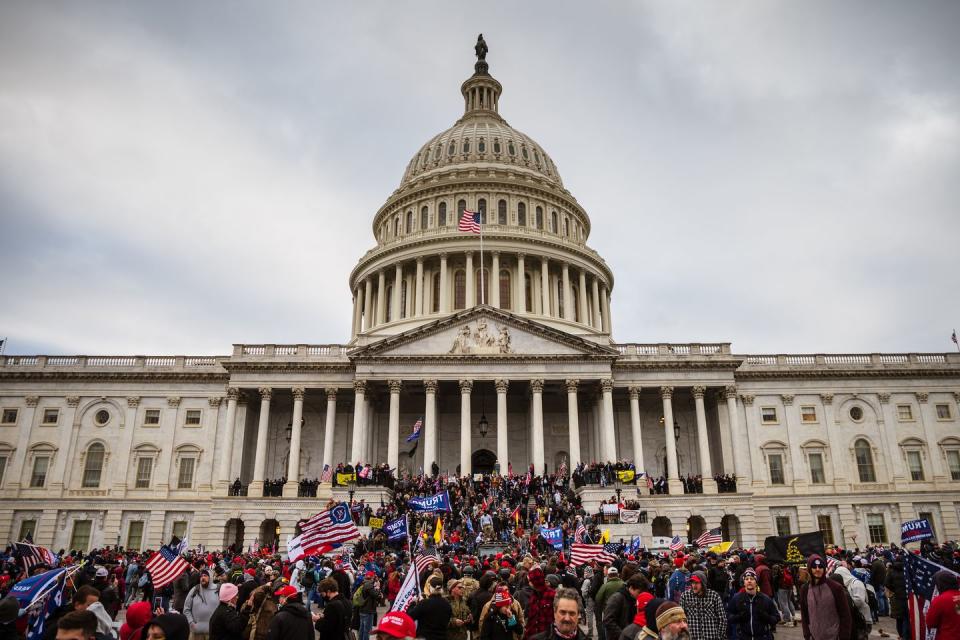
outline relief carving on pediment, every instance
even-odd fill
[[[498,354],[513,353],[509,328],[500,325],[497,330],[497,335],[493,335],[489,330],[485,318],[480,318],[477,322],[476,330],[472,330],[469,324],[463,326],[458,333],[450,350],[449,354]]]

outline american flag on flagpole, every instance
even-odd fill
[[[331,509],[320,512],[301,525],[301,543],[306,554],[319,553],[325,553],[335,546],[362,537],[352,518],[349,509],[345,503],[339,503]]]
[[[706,548],[719,543],[722,542],[722,535],[721,528],[717,527],[703,532],[696,540],[696,545],[700,548]]]
[[[422,428],[423,424],[423,420],[422,416],[417,419],[412,428],[411,434],[406,438],[406,442],[418,441]]]
[[[678,551],[684,549],[684,544],[681,539],[679,535],[673,537],[669,545],[669,549],[672,551]]]
[[[933,579],[934,574],[946,568],[922,557],[908,553],[904,564],[908,599],[908,607],[911,630],[911,637],[922,639],[927,637],[926,616],[931,601],[939,594]],[[950,571],[955,576],[959,575],[954,572]]]
[[[320,478],[321,482],[331,482],[332,480],[333,470],[329,464],[325,464]]]
[[[163,587],[170,583],[188,569],[189,565],[184,558],[168,545],[164,545],[147,560],[146,567],[150,574],[152,583],[155,590]]]
[[[414,564],[418,573],[420,573],[431,567],[433,562],[439,562],[439,556],[435,548],[426,550],[414,557]]]
[[[50,550],[38,545],[31,544],[28,542],[13,543],[14,555],[20,558],[23,562],[25,570],[29,573],[32,567],[42,564],[46,564],[52,567],[56,564],[55,556]]]
[[[467,210],[464,211],[459,220],[458,226],[458,230],[464,232],[481,233],[481,220],[480,213]]]
[[[599,544],[575,543],[571,547],[570,565],[575,566],[593,561],[603,564],[612,564],[617,557],[605,549],[605,545]]]
[[[587,534],[587,531],[582,521],[578,519],[577,522],[577,526],[574,535],[574,543],[583,543]]]

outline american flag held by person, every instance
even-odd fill
[[[179,546],[180,541],[175,539],[168,545],[164,545],[147,560],[146,567],[150,574],[152,583],[155,590],[165,586],[177,578],[189,568],[187,561],[173,548]]]
[[[932,600],[939,594],[934,581],[934,575],[939,571],[948,569],[929,560],[911,553],[907,553],[904,565],[906,581],[908,608],[911,632],[911,637],[921,639],[928,638],[928,630],[926,626],[926,614]],[[951,571],[956,577],[960,574]]]
[[[361,537],[360,533],[351,516],[350,511],[345,503],[339,503],[332,508],[321,512],[312,517],[301,525],[301,542],[306,554],[324,553],[339,545]]]
[[[571,552],[570,565],[575,566],[593,561],[603,564],[611,564],[615,561],[616,556],[607,551],[605,545],[597,544],[575,543],[571,546]]]
[[[672,551],[679,551],[683,549],[684,545],[679,535],[673,537],[669,545],[669,549]]]
[[[13,553],[15,557],[19,557],[23,562],[25,570],[29,573],[32,567],[42,564],[44,564],[52,568],[56,565],[56,558],[52,552],[44,547],[24,541],[24,542],[13,543]]]

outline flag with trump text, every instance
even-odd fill
[[[942,566],[924,558],[908,552],[905,557],[904,570],[906,580],[907,600],[912,639],[929,640],[941,637],[934,629],[929,629],[926,625],[926,616],[931,602],[935,596],[939,595],[933,576],[940,570],[947,570],[957,578],[959,574],[949,570]]]

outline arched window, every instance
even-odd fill
[[[82,488],[95,488],[99,487],[104,464],[105,453],[105,449],[103,445],[99,443],[92,443],[87,450],[84,463],[82,482]]]
[[[525,296],[525,308],[527,312],[532,313],[533,311],[533,285],[532,276],[528,273],[524,274],[525,284],[524,290]]]
[[[458,223],[463,214],[466,209],[466,204],[465,200],[460,199],[457,204],[457,217],[453,224]]]
[[[495,138],[494,141],[493,146],[493,150],[495,154],[500,154],[501,152],[501,147],[500,143],[499,138]]]
[[[551,222],[552,224],[551,231],[559,234],[558,217],[557,212],[553,210],[551,217]]]
[[[481,137],[478,142],[478,152],[482,154],[485,153],[485,142],[484,138]]]
[[[422,206],[420,214],[420,229],[423,230],[428,227],[428,210],[426,206]]]
[[[455,142],[451,141],[448,146],[448,156],[453,156],[455,152]]]
[[[400,318],[403,318],[407,316],[406,310],[407,304],[408,293],[407,280],[402,280],[401,285],[400,313],[399,311]]]
[[[507,225],[507,204],[505,200],[502,199],[498,201],[498,225]]]
[[[543,210],[541,206],[537,206],[535,212],[535,225],[538,230],[543,230]]]
[[[392,301],[393,297],[394,289],[392,285],[388,285],[386,288],[385,311],[385,318],[387,323],[394,319],[392,316],[392,307],[393,309]]]
[[[441,202],[438,207],[438,226],[441,227],[446,226],[447,222],[446,216],[447,212],[447,206],[445,202]]]
[[[500,270],[499,285],[500,308],[508,310],[512,309],[511,282],[511,275],[509,270],[504,269]]]
[[[465,154],[469,153],[470,149],[470,144],[469,139],[464,139],[463,142],[463,153]]]
[[[487,224],[486,212],[487,214],[487,203],[484,198],[480,198],[477,202],[477,207],[480,214],[480,224]]]
[[[527,227],[526,212],[526,207],[525,203],[521,202],[518,205],[518,226],[523,227]]]
[[[477,268],[475,272],[475,281],[477,285],[477,304],[482,300],[485,304],[490,304],[489,290],[490,292],[489,271],[487,268],[482,269],[482,278],[481,275],[481,269]]]
[[[581,320],[579,316],[579,306],[576,302],[579,300],[579,296],[578,287],[572,285],[572,295],[574,314],[574,318],[573,318],[575,322],[580,322]]]
[[[440,310],[440,273],[434,273],[432,280],[432,302],[431,307],[433,313],[438,313]]]
[[[461,269],[456,271],[454,277],[454,309],[457,310],[464,309],[466,305],[466,288],[465,271]]]
[[[392,234],[395,238],[399,236],[400,223],[400,219],[397,215],[394,220],[393,229],[393,234]]]
[[[871,447],[868,441],[861,438],[855,442],[854,449],[860,482],[876,482],[876,477]]]
[[[564,236],[568,237],[570,236],[569,225],[569,219],[564,218]]]
[[[408,211],[406,217],[406,225],[405,234],[409,234],[413,232],[414,218],[412,211]]]

